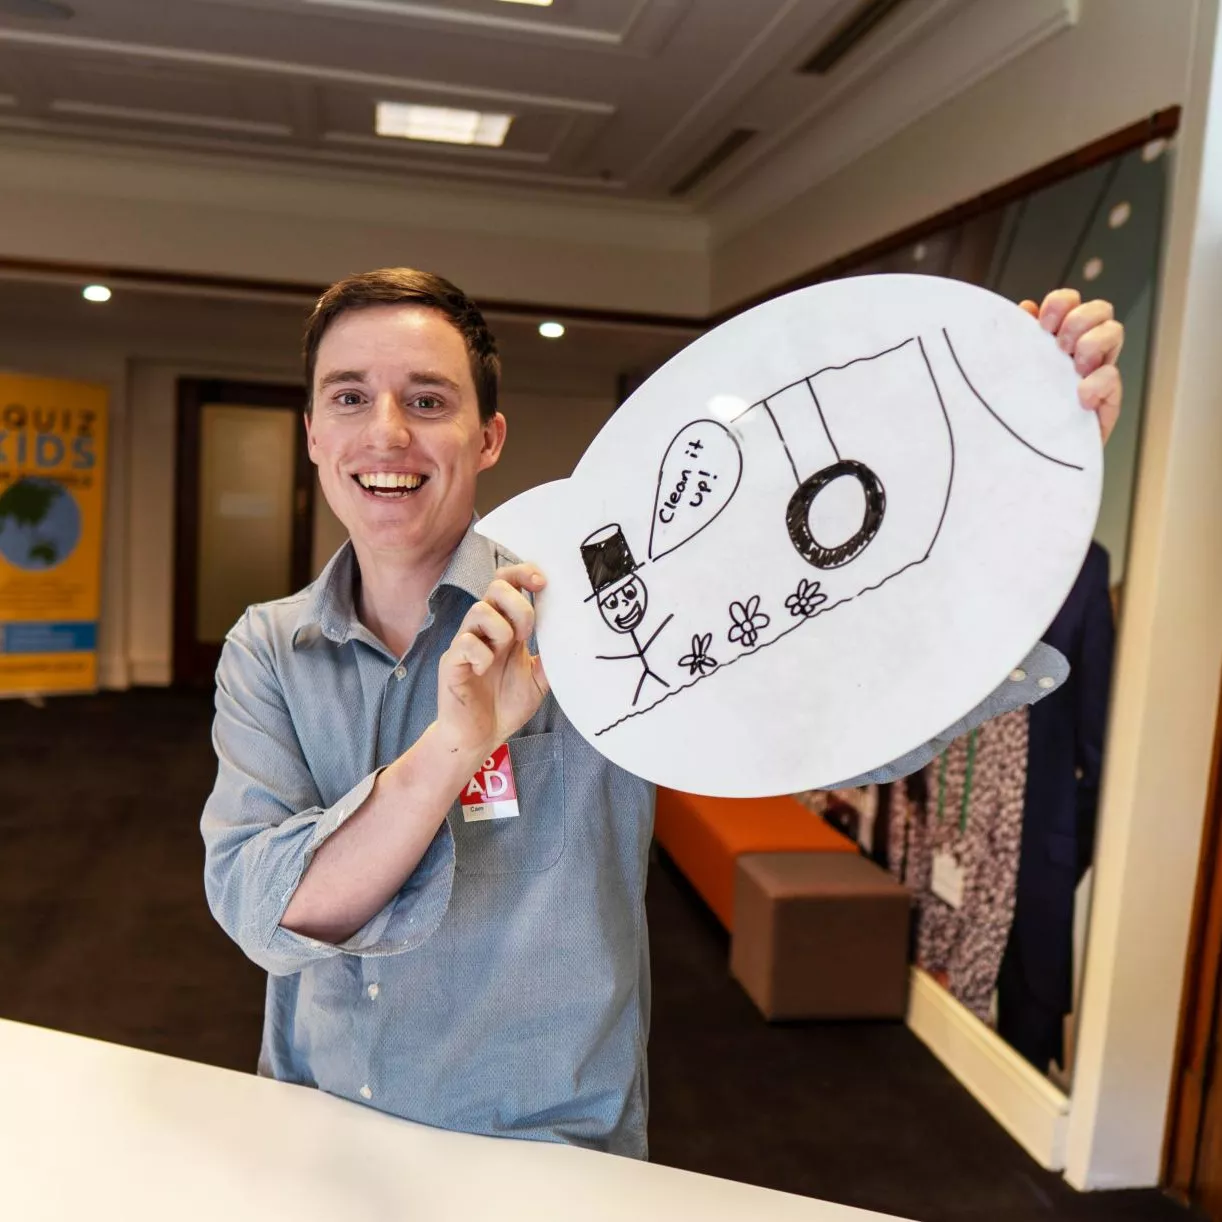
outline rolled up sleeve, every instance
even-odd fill
[[[213,742],[218,761],[217,781],[202,814],[201,830],[205,846],[205,888],[212,915],[249,958],[273,975],[287,975],[342,953],[371,956],[401,953],[419,946],[436,930],[449,904],[454,872],[454,841],[445,821],[425,854],[396,896],[349,940],[336,946],[283,929],[281,920],[315,852],[368,798],[380,769],[366,775],[333,804],[323,807],[269,653],[252,629],[249,611],[227,637],[218,667]]]

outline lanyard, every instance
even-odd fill
[[[969,804],[973,781],[978,731],[978,727],[971,731],[968,737],[967,759],[959,822],[960,836],[967,831]],[[943,820],[945,804],[948,750],[941,757],[939,773],[939,786],[937,816],[939,824]]]

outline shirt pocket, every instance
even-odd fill
[[[565,847],[565,801],[562,739],[560,733],[548,732],[509,739],[509,745],[519,812],[515,817],[466,822],[460,805],[453,809],[450,822],[455,841],[456,871],[469,875],[505,875],[547,871],[559,861]]]

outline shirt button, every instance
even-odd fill
[[[359,1093],[364,1099],[369,1100],[372,1098],[372,1089],[366,1084],[361,1087]]]
[[[406,675],[406,668],[400,665],[395,669],[393,673],[396,680],[403,680]]]
[[[1021,668],[1015,668],[1010,674],[1009,678],[1015,682],[1021,682],[1027,678],[1026,671]]]
[[[1051,677],[1046,676],[1038,679],[1038,685],[1041,689],[1048,690],[1053,688],[1056,684],[1055,680]]]
[[[367,991],[368,995],[371,1000],[375,1000],[378,996],[380,991],[379,986],[376,982],[369,985]]]

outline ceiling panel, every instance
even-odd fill
[[[557,0],[549,7],[474,0],[71,0],[77,14],[70,22],[0,16],[0,138],[6,129],[244,156],[254,153],[320,167],[347,165],[402,178],[437,176],[675,203],[677,187],[716,150],[734,147],[717,168],[682,192],[679,204],[705,206],[742,177],[784,157],[785,145],[820,116],[885,92],[892,65],[930,56],[936,30],[953,29],[961,14],[996,0],[905,0],[825,77],[799,71],[805,61],[865,0]],[[375,135],[372,114],[378,100],[479,109],[514,116],[504,148],[486,149],[388,139]],[[1073,8],[1074,0],[1024,0],[1026,9]],[[912,117],[898,97],[890,121],[895,131]]]

